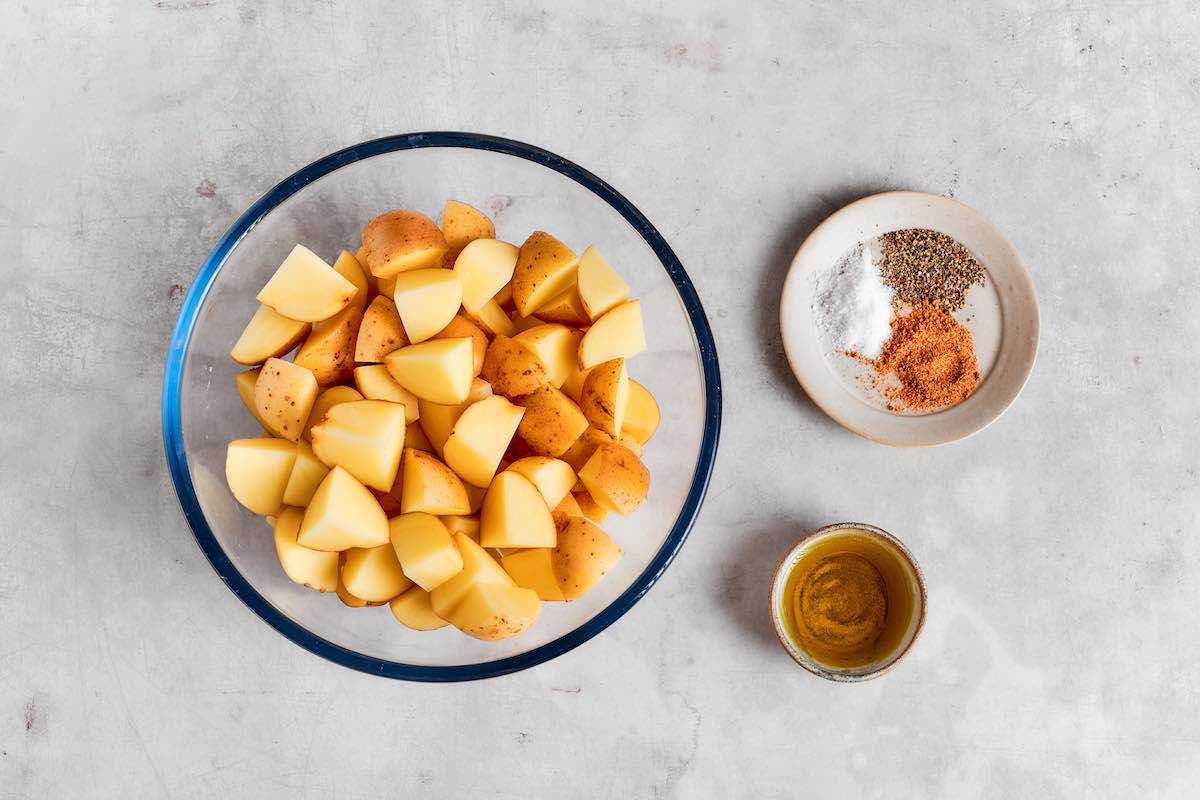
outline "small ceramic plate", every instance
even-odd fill
[[[780,310],[782,338],[791,369],[811,399],[832,418],[851,431],[882,444],[910,447],[938,445],[958,440],[981,430],[1000,416],[1018,396],[1034,366],[1039,338],[1039,315],[1033,283],[1026,266],[1014,247],[996,227],[968,206],[946,197],[913,192],[891,192],[865,197],[837,211],[812,232],[797,251],[784,284]],[[924,415],[893,414],[870,400],[868,393],[855,390],[845,371],[840,372],[824,352],[813,320],[813,274],[842,257],[857,244],[897,229],[926,228],[948,234],[969,249],[989,273],[988,288],[979,292],[981,313],[968,325],[976,339],[982,382],[968,399],[948,409]]]

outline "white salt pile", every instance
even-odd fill
[[[873,240],[857,245],[835,262],[814,275],[812,312],[825,354],[829,356],[850,352],[877,359],[889,337],[894,290],[884,284],[878,265],[882,254],[877,241]]]

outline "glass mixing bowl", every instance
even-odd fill
[[[515,141],[468,133],[413,133],[366,142],[322,158],[287,178],[250,207],[220,240],[190,288],[169,347],[163,395],[163,420],[166,454],[181,507],[203,552],[230,589],[268,624],[300,646],[340,664],[369,673],[410,680],[453,681],[496,676],[536,665],[578,646],[614,622],[642,598],[680,549],[698,512],[714,465],[721,414],[720,378],[713,337],[697,295],[685,271],[663,237],[631,203],[595,175],[552,153]],[[228,352],[256,307],[255,294],[297,241],[332,261],[341,249],[356,250],[364,222],[385,209],[409,207],[436,218],[448,197],[471,203],[493,216],[499,238],[519,243],[534,229],[549,230],[578,251],[594,242],[641,298],[648,350],[631,361],[630,374],[649,388],[662,408],[662,423],[643,454],[653,479],[647,501],[627,519],[610,515],[603,526],[626,551],[616,568],[592,592],[571,603],[546,603],[535,626],[520,636],[498,642],[479,642],[449,627],[433,632],[415,632],[398,625],[386,607],[350,609],[333,594],[319,594],[288,581],[276,560],[270,526],[235,502],[223,478],[226,446],[231,439],[260,435],[260,429],[240,401],[233,382],[239,368]]]

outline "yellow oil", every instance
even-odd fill
[[[913,620],[919,600],[911,571],[904,557],[891,543],[858,529],[843,529],[821,536],[809,546],[793,564],[779,599],[779,612],[790,640],[818,663],[833,669],[852,669],[883,661],[901,647]],[[852,572],[859,580],[825,586],[823,591],[847,593],[837,600],[853,612],[861,612],[853,624],[857,626],[845,642],[835,642],[813,635],[812,627],[799,625],[797,619],[801,614],[799,597],[806,584],[826,565]],[[865,609],[872,607],[871,596],[877,601],[880,591],[883,595],[884,612],[881,624],[877,625]]]

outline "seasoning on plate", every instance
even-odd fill
[[[967,293],[972,285],[983,285],[986,271],[966,248],[950,236],[928,229],[905,229],[886,233],[879,238],[883,250],[879,266],[884,283],[894,289],[899,300],[914,305],[923,302],[932,302],[949,312],[964,308]]]

